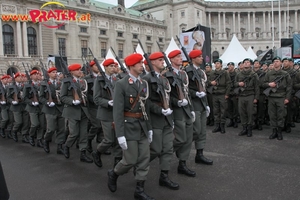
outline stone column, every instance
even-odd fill
[[[238,12],[238,24],[237,22],[238,26],[238,32],[237,30],[238,34],[237,36],[239,40],[240,38],[241,40],[241,33],[240,22],[241,24],[240,19],[240,12]]]
[[[287,20],[287,13],[288,12],[284,11],[284,30],[285,34],[284,34],[287,39],[288,37],[288,31],[287,22],[286,24]]]
[[[222,37],[221,28],[221,21],[220,16],[220,12],[218,12],[218,25],[219,39],[223,38]]]
[[[268,25],[269,23],[268,30],[268,35],[267,33],[268,37],[271,37],[272,33],[271,27],[272,29],[271,16],[271,12],[268,12]]]
[[[226,39],[227,39],[226,32],[226,23],[225,12],[223,12],[223,38]]]
[[[43,49],[42,34],[42,26],[40,22],[39,25],[38,29],[39,28],[38,32],[39,34],[38,33],[39,43],[39,54],[42,59],[43,57]],[[52,42],[56,42],[58,41],[54,41]]]
[[[294,26],[295,32],[297,35],[298,31],[298,12],[299,11],[295,10],[295,21]]]
[[[249,40],[251,37],[251,33],[250,24],[251,26],[250,12],[248,12],[248,28],[247,32]]]
[[[211,29],[211,14],[212,13],[208,12],[209,26]],[[212,30],[211,33],[211,38],[213,38],[212,35]]]
[[[236,29],[235,25],[236,23],[235,16],[235,12],[233,12],[233,33],[236,33]]]
[[[253,36],[252,34],[253,38],[256,38],[256,32],[255,19],[255,12],[253,12]]]
[[[23,41],[23,47],[24,57],[28,57],[29,56],[28,53],[28,45],[27,30],[27,23],[25,22],[24,21],[22,25]]]
[[[266,38],[266,21],[265,10],[263,13],[263,31],[262,29],[263,34],[263,38]]]
[[[23,57],[22,47],[22,43],[21,30],[21,26],[20,21],[17,21],[16,24],[17,42],[17,53],[18,57]]]
[[[4,56],[4,50],[3,52],[4,48],[3,45],[2,30],[2,21],[0,18],[0,57]]]

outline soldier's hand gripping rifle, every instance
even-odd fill
[[[238,95],[240,92],[240,91],[243,92],[247,86],[247,82],[254,76],[252,75],[246,77],[241,81],[245,84],[244,85],[243,87],[238,87],[234,89],[234,93]]]
[[[105,81],[104,89],[106,89],[109,94],[109,95],[111,99],[112,100],[113,100],[114,92],[113,87],[111,82],[107,77],[105,73],[99,63],[97,59],[95,58],[97,57],[94,57],[93,53],[89,47],[89,51],[92,56],[93,56],[93,60],[95,63],[101,75]]]
[[[13,92],[13,101],[18,102],[19,102],[18,97],[18,93],[19,93],[16,83],[15,79],[15,75],[12,71],[12,68],[10,68],[10,72],[12,79],[12,83],[11,88],[13,89],[12,94]]]
[[[30,76],[28,71],[25,66],[23,62],[22,63],[22,64],[24,68],[26,76],[28,81],[28,86],[26,87],[30,87],[30,91],[29,92],[32,96],[32,101],[34,102],[38,102],[37,93],[36,89],[34,88],[33,83]]]
[[[214,78],[216,79],[212,80],[218,82],[221,77],[226,71],[224,69],[224,72],[220,74],[216,77]],[[208,87],[207,90],[208,93],[212,94],[214,86],[212,85]]]
[[[123,74],[121,78],[122,78],[126,75],[128,74],[126,69],[123,64],[120,60],[119,58],[112,47],[109,48],[111,49],[113,54],[114,54],[115,58],[119,64],[121,71],[122,69]]]
[[[50,79],[48,73],[45,68],[44,64],[42,62],[40,58],[40,63],[44,78],[44,82],[46,87],[45,91],[44,89],[45,92],[48,96],[48,101],[49,103],[53,102],[53,100],[51,90],[49,85],[49,81]]]
[[[1,98],[1,102],[6,102],[5,94],[5,90],[3,86],[2,81],[0,81],[0,88]],[[1,69],[2,74],[4,75],[2,71]]]
[[[267,88],[262,92],[267,96],[269,96],[271,91],[275,93],[277,90],[279,86],[279,84],[283,78],[286,78],[284,77],[291,75],[288,73],[285,75],[278,76],[272,81],[270,82],[274,82],[276,85],[277,86],[273,88],[269,87]]]
[[[60,52],[59,52],[61,64],[62,64],[62,70],[65,76],[65,78],[63,80],[64,84],[65,82],[69,82],[70,84],[69,88],[68,89],[68,90],[72,90],[73,97],[75,101],[80,101],[80,97],[79,97],[76,84],[73,82],[73,78],[70,72],[69,72],[67,64],[63,58]]]
[[[138,41],[142,50],[144,53],[143,55],[148,64],[150,70],[151,76],[152,74],[151,82],[156,82],[157,84],[157,91],[156,91],[159,95],[161,100],[163,109],[165,109],[165,110],[169,108],[169,104],[166,91],[161,83],[161,82],[158,78],[152,65],[148,55],[144,50],[143,45],[142,45],[140,40],[138,38]]]

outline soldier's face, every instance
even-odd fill
[[[153,70],[157,69],[155,70],[162,71],[164,67],[164,59],[162,58],[157,58],[159,59],[151,60],[151,63],[155,69]]]
[[[39,77],[37,73],[31,75],[31,79],[34,81],[38,81]]]
[[[249,67],[250,69],[251,63],[251,62],[247,60],[243,63],[244,67],[244,68]]]
[[[145,70],[148,72],[150,72],[150,69],[148,65],[145,65]]]
[[[289,68],[289,61],[288,60],[284,60],[283,63],[283,67],[285,68]]]
[[[273,63],[275,71],[276,70],[280,69],[282,64],[283,63],[279,60],[274,60]]]
[[[51,79],[56,79],[57,77],[57,71],[55,70],[49,73],[48,74]]]
[[[22,77],[21,76],[17,76],[19,77],[15,78],[16,83],[17,82],[21,82],[22,81]]]
[[[206,66],[205,70],[206,68],[206,72],[209,72],[213,69],[209,66]]]
[[[8,82],[8,79],[7,78],[3,78],[5,79],[2,79],[2,82],[5,86]]]
[[[222,64],[220,62],[216,62],[215,64],[215,68],[218,70],[220,70],[222,68]]]
[[[178,55],[170,59],[171,63],[176,66],[178,66],[178,67],[182,65],[183,61],[182,63],[182,59],[181,54],[178,54]]]
[[[203,62],[203,56],[201,55],[199,56],[194,59],[193,59],[196,65],[198,66],[202,64]]]
[[[97,68],[96,64],[94,64],[91,69],[92,69],[93,72],[97,74],[98,72],[99,74],[98,66]]]
[[[233,72],[234,70],[234,65],[228,65],[228,71]]]
[[[140,62],[135,64],[135,65],[130,67],[130,70],[131,74],[136,75],[140,75],[143,71],[144,67],[143,69],[143,61],[141,60]]]
[[[105,66],[105,71],[108,75],[112,76],[111,75],[115,73],[115,64],[112,64],[106,67]]]
[[[82,75],[82,73],[80,69],[72,71],[71,70],[71,74],[77,78],[80,78]]]
[[[266,64],[265,63],[262,67],[262,68],[265,72],[268,68],[268,65]]]

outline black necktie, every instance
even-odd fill
[[[139,89],[139,80],[137,78],[136,83],[136,84]]]

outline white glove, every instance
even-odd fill
[[[206,106],[206,117],[208,117],[210,113],[210,107],[208,106]]]
[[[39,104],[39,102],[34,102],[35,106],[38,106]]]
[[[19,103],[16,101],[12,101],[13,106],[14,105],[17,105]]]
[[[108,105],[111,106],[113,106],[113,100],[109,100],[111,101],[108,101]]]
[[[189,102],[185,99],[180,100],[178,101],[178,105],[179,107],[184,106],[186,106],[188,103]]]
[[[193,124],[194,123],[196,118],[195,113],[194,111],[191,111],[192,116],[193,118],[192,119]]]
[[[7,103],[5,101],[1,101],[1,104],[4,105]]]
[[[118,140],[118,142],[120,146],[123,150],[127,150],[128,147],[127,146],[126,138],[123,136],[117,138]]]
[[[199,98],[202,98],[206,96],[206,93],[204,92],[196,92],[196,96]]]
[[[80,103],[80,101],[78,100],[74,100],[72,101],[73,105],[79,105]]]
[[[162,114],[166,116],[171,115],[173,111],[173,109],[172,111],[169,107],[168,109],[164,110],[166,109],[162,109]]]
[[[55,106],[55,103],[53,102],[47,102],[47,104],[50,108],[51,107]]]
[[[148,132],[148,142],[151,143],[153,139],[153,132],[154,131],[150,130]]]

